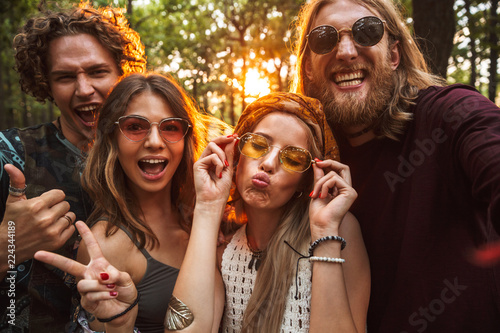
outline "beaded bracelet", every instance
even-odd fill
[[[341,258],[335,258],[323,257],[311,256],[313,257],[309,257],[309,261],[314,262],[320,262],[337,263],[344,263],[345,261],[345,259]]]
[[[111,322],[111,321],[124,315],[130,311],[135,305],[137,305],[140,299],[140,294],[141,293],[137,292],[137,297],[135,301],[126,309],[122,312],[118,314],[108,318],[98,318],[96,319],[103,323]]]
[[[341,250],[345,249],[346,243],[345,239],[339,236],[326,236],[321,238],[320,238],[315,241],[311,244],[309,248],[309,253],[311,257],[313,254],[314,249],[322,242],[324,241],[331,240],[339,241],[342,243],[341,246]]]

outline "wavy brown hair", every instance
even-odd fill
[[[140,40],[139,34],[129,27],[128,22],[121,9],[108,7],[95,9],[86,3],[81,3],[79,8],[59,12],[45,11],[38,16],[28,20],[14,40],[13,45],[15,49],[15,69],[20,75],[21,88],[24,92],[33,96],[42,103],[47,99],[52,102],[48,77],[48,58],[50,42],[64,36],[71,36],[81,34],[88,34],[96,38],[104,48],[110,52],[121,75],[144,72],[146,67],[146,60],[144,46]]]
[[[87,160],[82,176],[82,186],[94,202],[95,207],[88,220],[90,225],[104,217],[108,219],[106,237],[117,231],[119,226],[123,226],[132,233],[134,243],[138,242],[141,248],[151,241],[154,248],[158,241],[151,229],[144,223],[142,211],[137,199],[127,185],[126,176],[118,159],[117,135],[121,135],[115,123],[126,111],[129,104],[134,97],[145,92],[150,92],[164,99],[176,117],[184,118],[192,126],[184,138],[184,150],[182,159],[173,176],[171,190],[172,205],[178,208],[183,218],[180,224],[183,229],[188,230],[191,222],[195,196],[193,174],[193,163],[200,155],[205,145],[206,130],[204,124],[204,117],[186,93],[173,79],[157,74],[132,74],[120,81],[111,92],[102,107],[98,118],[95,141]]]
[[[420,48],[404,22],[400,11],[393,0],[350,0],[366,8],[386,21],[386,30],[389,35],[389,49],[397,42],[400,55],[400,63],[394,74],[393,78],[395,85],[391,98],[387,102],[387,108],[374,126],[375,135],[396,139],[403,132],[407,122],[412,119],[412,115],[409,111],[410,106],[414,103],[419,91],[433,85],[445,85],[444,79],[430,72]],[[294,53],[297,57],[296,73],[292,81],[291,91],[309,95],[310,83],[305,73],[305,63],[311,60],[309,56],[311,51],[307,46],[307,36],[312,28],[312,25],[321,9],[328,4],[333,3],[337,0],[313,0],[302,6],[296,25],[296,42],[294,46]]]

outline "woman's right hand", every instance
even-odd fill
[[[233,161],[235,145],[237,141],[237,134],[219,137],[210,142],[205,149],[199,159],[194,165],[194,179],[197,204],[202,203],[208,203],[212,204],[216,202],[226,203],[229,195],[229,191],[231,187],[233,174]]]
[[[77,279],[81,279],[76,286],[81,295],[81,304],[84,309],[98,318],[109,318],[123,312],[136,300],[138,293],[129,273],[119,271],[110,264],[103,255],[100,247],[88,226],[83,221],[78,221],[75,225],[85,242],[91,259],[88,265],[84,265],[76,261],[54,253],[43,251],[39,251],[35,253],[35,259],[56,267],[70,274],[74,275]],[[132,310],[114,320],[107,325],[117,327],[131,323],[133,328],[138,307],[136,306]]]

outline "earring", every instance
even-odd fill
[[[301,197],[303,194],[303,193],[301,190],[300,192],[298,191],[296,192],[295,192],[293,197],[297,199]]]

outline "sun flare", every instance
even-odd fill
[[[246,75],[245,86],[244,84],[245,90],[245,95],[249,98],[254,99],[261,97],[270,93],[271,92],[270,87],[270,83],[266,77],[262,78],[258,70],[254,68],[248,70]]]

